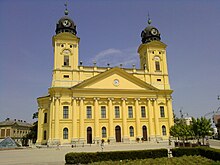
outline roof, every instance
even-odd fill
[[[4,121],[0,122],[0,127],[5,126],[11,126],[15,125],[23,127],[32,127],[32,124],[28,123],[24,121],[18,120],[20,121],[16,120],[17,121],[13,120],[7,119]]]

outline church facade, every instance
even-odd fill
[[[161,140],[167,140],[169,137],[169,130],[173,123],[172,99],[171,94],[173,92],[170,87],[167,65],[166,50],[166,46],[161,40],[159,30],[152,26],[149,19],[148,25],[141,33],[142,42],[138,48],[138,52],[140,60],[140,68],[133,67],[131,68],[113,67],[107,66],[108,67],[88,66],[83,66],[78,57],[79,51],[79,43],[80,39],[77,36],[76,26],[72,20],[68,17],[68,12],[66,9],[65,14],[58,22],[56,28],[56,33],[52,39],[54,54],[54,64],[52,80],[52,84],[48,91],[48,95],[37,98],[38,106],[38,135],[37,144],[59,144],[84,143],[97,143],[102,140],[110,142],[127,142],[134,141],[139,139],[148,141]]]

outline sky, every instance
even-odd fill
[[[118,66],[121,62],[124,67],[131,68],[133,64],[140,65],[137,50],[141,42],[140,32],[147,26],[147,17],[149,12],[152,23],[161,33],[161,41],[167,45],[167,57],[170,81],[171,87],[174,91],[172,95],[174,112],[178,117],[180,109],[185,114],[195,117],[200,117],[212,111],[216,111],[220,104],[220,100],[217,100],[217,96],[220,95],[220,29],[220,0],[214,0],[119,0],[68,0],[69,17],[73,19],[77,27],[77,35],[80,39],[79,60],[83,62],[83,65],[91,66],[95,60],[98,66],[107,66],[107,62],[112,66]],[[36,98],[47,94],[48,89],[51,85],[53,64],[53,58],[52,37],[55,33],[56,23],[64,14],[64,6],[65,0],[0,0],[0,121],[5,120],[7,118],[25,120],[32,123],[32,114],[37,111],[38,107]]]

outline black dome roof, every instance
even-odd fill
[[[150,26],[150,22],[149,25],[143,30],[141,34],[142,41],[143,45],[145,43],[152,42],[150,41],[156,40],[160,41],[161,39],[159,30],[153,26]]]
[[[73,20],[66,16],[65,16],[61,18],[58,22],[56,26],[56,34],[62,33],[65,32],[69,32],[75,35],[77,34],[75,22],[74,24]]]

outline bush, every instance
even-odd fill
[[[215,149],[206,147],[196,147],[194,148],[178,148],[172,149],[172,155],[175,157],[180,157],[184,155],[188,155],[186,156],[193,155],[191,156],[195,155],[199,155],[203,157],[205,157],[209,159],[211,159],[215,161],[220,160],[220,151],[219,149]]]
[[[147,150],[129,151],[123,151],[105,152],[87,153],[69,153],[65,155],[66,164],[79,164],[77,163],[85,164],[100,161],[106,161],[113,160],[111,161],[124,160],[134,160],[138,159],[155,158],[167,157],[167,149],[159,149],[155,150]]]

